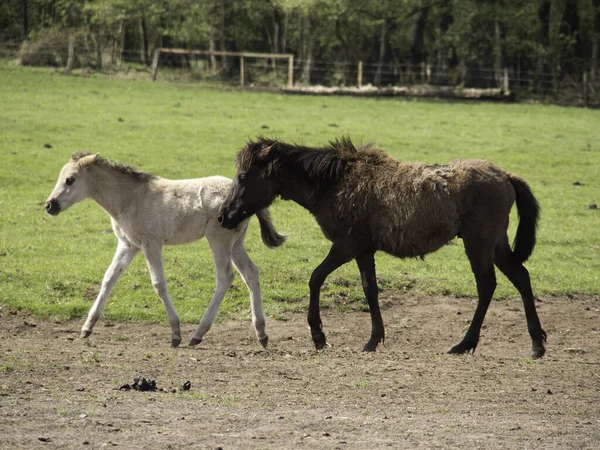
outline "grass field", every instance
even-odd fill
[[[0,303],[4,308],[29,310],[39,316],[63,319],[85,315],[114,252],[116,242],[107,215],[92,201],[83,202],[57,217],[48,217],[41,206],[54,186],[60,168],[75,150],[86,149],[168,178],[189,178],[217,174],[234,176],[234,156],[246,140],[262,135],[316,146],[342,135],[350,135],[355,142],[374,142],[398,159],[441,163],[458,158],[486,158],[528,180],[543,209],[536,250],[528,263],[536,295],[600,294],[600,211],[589,206],[600,203],[600,111],[525,104],[457,103],[395,99],[291,96],[210,88],[195,84],[133,81],[96,77],[69,77],[46,71],[34,71],[3,66],[0,72]],[[305,310],[309,275],[330,248],[310,214],[291,202],[276,201],[271,210],[277,229],[290,235],[285,247],[268,251],[260,241],[257,221],[253,219],[247,242],[248,251],[260,268],[267,314],[282,318],[289,310]],[[383,295],[397,292],[476,296],[475,284],[459,239],[421,261],[400,260],[381,254],[377,255],[378,275]],[[165,248],[164,260],[171,295],[183,321],[196,322],[210,298],[214,285],[214,269],[206,240],[187,246]],[[166,320],[161,302],[153,292],[143,257],[138,256],[117,286],[104,315],[114,320]],[[355,265],[350,264],[333,273],[324,287],[324,306],[362,309],[362,291]],[[221,318],[230,314],[249,315],[247,290],[238,276],[224,303]],[[518,297],[515,289],[500,275],[496,298]]]

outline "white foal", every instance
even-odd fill
[[[137,171],[132,168],[86,152],[77,152],[61,170],[56,186],[45,204],[46,212],[56,215],[78,202],[88,198],[95,200],[110,216],[113,230],[118,239],[117,249],[112,262],[105,273],[99,293],[82,328],[81,337],[88,337],[100,316],[112,289],[123,272],[140,250],[144,253],[150,273],[152,285],[164,304],[172,332],[172,346],[177,347],[182,340],[179,317],[169,296],[163,267],[162,246],[190,243],[206,236],[213,255],[216,271],[216,287],[211,301],[188,345],[197,345],[212,325],[219,307],[234,278],[232,263],[239,271],[250,292],[252,319],[260,343],[265,347],[268,343],[258,269],[245,251],[244,240],[249,220],[243,221],[235,230],[227,230],[220,226],[217,219],[220,206],[233,181],[221,176],[184,180],[170,180]],[[273,228],[267,208],[256,213],[260,223],[262,240],[270,248],[282,245],[286,239]]]

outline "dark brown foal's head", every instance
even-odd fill
[[[218,217],[219,222],[224,228],[233,229],[241,222],[271,204],[277,195],[275,183],[270,175],[269,158],[269,153],[273,147],[277,145],[276,141],[261,140],[249,143],[237,154],[237,162],[238,170],[232,186],[221,207]]]

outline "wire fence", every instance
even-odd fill
[[[486,67],[458,65],[452,68],[441,64],[412,64],[400,62],[378,64],[373,62],[312,60],[297,59],[293,61],[293,86],[360,87],[370,86],[380,88],[417,86],[469,88],[509,90],[520,98],[539,98],[552,102],[590,106],[600,106],[600,79],[584,67],[574,71],[567,72],[557,68],[545,71],[521,70],[517,67],[507,67],[500,70]],[[162,74],[168,73],[168,79],[189,79],[199,81],[206,80],[239,83],[240,79],[239,62],[237,58],[182,53],[161,55],[159,65]],[[139,51],[110,48],[97,49],[90,43],[86,45],[79,44],[73,47],[76,68],[90,70],[121,70],[137,63],[140,71],[150,71],[151,53],[144,55]],[[68,44],[62,41],[59,45],[44,45],[32,46],[26,49],[19,43],[3,43],[0,47],[0,58],[14,60],[23,65],[65,67],[69,56]],[[244,86],[252,88],[278,88],[288,85],[288,61],[279,59],[245,57]]]

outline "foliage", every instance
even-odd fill
[[[119,62],[135,51],[146,64],[149,47],[173,47],[293,53],[304,81],[331,79],[341,63],[364,62],[367,81],[382,85],[395,81],[402,68],[409,65],[414,72],[423,64],[433,67],[453,68],[459,64],[470,77],[465,78],[467,84],[496,85],[500,69],[507,67],[522,77],[521,72],[528,74],[526,82],[532,85],[540,84],[541,75],[553,76],[556,80],[567,76],[580,78],[583,71],[590,71],[597,77],[600,51],[600,6],[596,0],[541,0],[525,2],[518,0],[274,0],[131,0],[105,0],[92,2],[88,0],[7,0],[0,8],[0,25],[4,25],[0,40],[22,40],[43,37],[38,31],[49,28],[66,29],[86,35],[97,47],[112,48],[114,62]],[[482,70],[494,71],[495,81],[479,75]],[[224,67],[236,63],[223,58]],[[348,83],[347,75],[343,74],[339,82]]]
[[[1,67],[0,74],[0,186],[0,306],[31,311],[40,316],[83,317],[91,305],[116,246],[105,211],[89,200],[53,218],[43,212],[43,203],[55,184],[58,172],[74,151],[86,149],[168,178],[188,178],[220,174],[233,177],[235,152],[248,140],[260,134],[315,146],[348,134],[356,142],[374,142],[398,159],[441,163],[458,158],[485,158],[527,179],[543,207],[537,247],[528,265],[535,293],[545,298],[555,295],[600,294],[600,249],[597,237],[599,211],[589,205],[600,204],[600,132],[598,111],[537,105],[424,102],[395,99],[322,98],[220,90],[188,84],[137,82],[97,77],[67,77],[48,70]],[[283,318],[288,310],[306,310],[309,274],[328,253],[329,245],[311,215],[291,202],[277,201],[271,211],[278,231],[290,233],[287,244],[274,251],[262,246],[256,219],[251,222],[246,247],[260,269],[267,314]],[[378,281],[384,298],[421,294],[476,296],[475,284],[459,239],[423,260],[403,260],[377,254]],[[206,240],[191,245],[165,248],[165,269],[171,295],[184,321],[197,323],[214,290],[214,267]],[[165,321],[164,308],[152,289],[143,257],[138,257],[117,284],[106,312],[108,318]],[[326,308],[360,309],[365,307],[356,265],[348,264],[331,275],[324,288],[323,303]],[[227,295],[220,316],[232,314],[250,316],[247,290],[238,277]],[[512,298],[518,305],[517,292],[500,274],[496,298]],[[514,236],[517,217],[513,214],[510,235]]]

